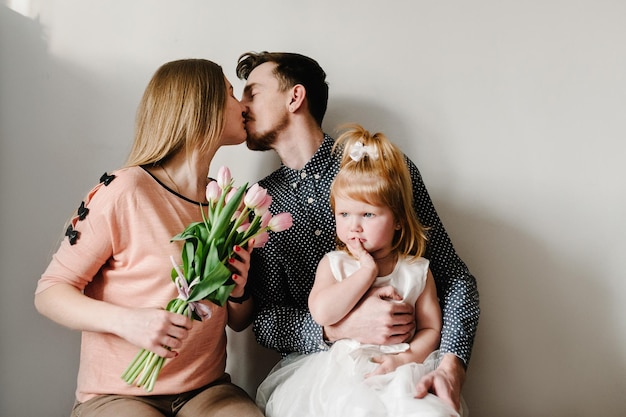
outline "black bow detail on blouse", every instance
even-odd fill
[[[89,212],[89,210],[85,205],[84,200],[79,207],[77,211],[78,216],[79,220],[84,220]]]
[[[66,236],[68,236],[70,245],[74,245],[79,235],[78,231],[73,229],[73,226],[70,224],[66,230],[65,235]]]
[[[105,172],[100,178],[100,182],[101,182],[106,186],[107,186],[115,179],[115,175],[112,174],[110,175]]]

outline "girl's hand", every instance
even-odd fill
[[[176,349],[180,348],[187,337],[192,326],[192,320],[187,316],[155,308],[153,309],[132,309],[125,315],[125,319],[119,323],[120,326],[116,332],[117,335],[137,346],[151,351],[164,358],[172,358],[178,356]]]
[[[351,254],[358,260],[361,267],[363,267],[374,270],[377,276],[378,268],[376,263],[374,259],[371,255],[363,246],[362,242],[357,239],[350,239],[346,245]]]
[[[249,267],[250,269],[250,260],[252,251],[254,247],[254,239],[252,239],[247,243],[247,248],[243,248],[239,246],[234,246],[234,256],[229,261],[230,268],[234,273],[232,277],[236,285],[231,294],[232,297],[238,298],[244,295],[245,286],[247,282]]]
[[[365,375],[365,378],[375,375],[380,375],[390,373],[403,364],[402,360],[400,358],[397,354],[388,354],[386,355],[375,356],[371,358],[371,362],[379,364],[373,371]]]

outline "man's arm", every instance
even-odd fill
[[[428,228],[428,238],[426,256],[430,261],[430,267],[436,282],[438,295],[442,309],[443,319],[442,339],[440,349],[442,353],[452,353],[461,359],[465,367],[469,362],[480,313],[478,291],[476,281],[464,263],[458,256],[446,231],[435,209],[417,168],[413,162],[407,159],[407,163],[411,174],[413,185],[414,206],[418,217],[424,226]]]
[[[470,359],[480,314],[478,291],[476,281],[464,263],[458,256],[446,231],[437,213],[415,164],[407,158],[407,162],[413,183],[414,206],[419,219],[428,229],[428,242],[425,257],[430,260],[430,266],[434,276],[442,310],[443,320],[440,348],[440,352],[443,356],[437,369],[424,377],[417,386],[417,397],[422,398],[430,391],[456,409],[460,409],[461,390],[465,380],[466,369]]]
[[[293,299],[293,295],[287,290],[288,286],[285,270],[277,265],[269,265],[268,262],[279,262],[272,252],[273,248],[269,245],[265,248],[258,248],[253,251],[248,283],[256,304],[256,311],[253,323],[253,329],[257,342],[261,345],[279,352],[284,355],[294,352],[311,353],[328,348],[323,342],[323,335],[321,326],[314,322],[307,308],[299,307]],[[305,293],[308,297],[308,289]],[[303,305],[306,306],[306,300]]]
[[[412,334],[415,328],[414,309],[412,305],[405,303],[389,302],[389,300],[400,298],[395,289],[390,286],[374,287],[369,290],[347,316],[337,323],[323,327],[326,340],[333,342],[345,338],[356,340],[362,343],[386,345],[405,342]]]

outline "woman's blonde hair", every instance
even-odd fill
[[[125,166],[135,166],[159,163],[178,151],[183,150],[189,155],[196,150],[203,152],[217,146],[224,127],[224,111],[227,95],[224,76],[221,66],[204,59],[185,59],[166,63],[156,71],[146,88],[137,111],[134,142]]]
[[[351,199],[378,206],[382,205],[390,208],[399,227],[394,236],[392,244],[392,251],[405,256],[416,258],[424,254],[426,242],[426,230],[417,218],[413,206],[412,182],[406,163],[404,154],[382,133],[371,134],[359,124],[345,126],[345,130],[334,143],[333,152],[343,152],[341,167],[331,186],[330,201],[332,210],[335,211],[335,199],[339,197]],[[345,244],[337,239],[337,249],[348,251]]]

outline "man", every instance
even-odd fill
[[[247,80],[242,99],[246,112],[247,146],[253,150],[275,150],[281,159],[281,167],[258,183],[273,196],[270,212],[291,212],[295,223],[288,231],[273,235],[266,247],[253,251],[249,281],[257,306],[253,329],[258,343],[286,355],[292,352],[309,353],[329,348],[327,344],[342,338],[352,338],[364,343],[387,344],[403,342],[415,328],[412,306],[387,301],[391,288],[373,288],[346,318],[334,325],[323,328],[313,321],[308,309],[308,296],[313,284],[318,263],[324,254],[335,248],[335,222],[329,203],[330,185],[339,168],[339,158],[331,153],[333,139],[323,132],[321,125],[327,107],[328,91],[325,71],[312,59],[297,53],[245,53],[238,60],[237,73],[239,78]],[[461,392],[479,318],[479,302],[476,281],[455,251],[436,212],[416,166],[407,158],[413,182],[414,205],[418,217],[428,229],[429,241],[426,255],[435,279],[443,313],[443,325],[440,349],[442,357],[437,369],[422,379],[417,388],[419,399],[430,391],[459,411],[461,400]]]

